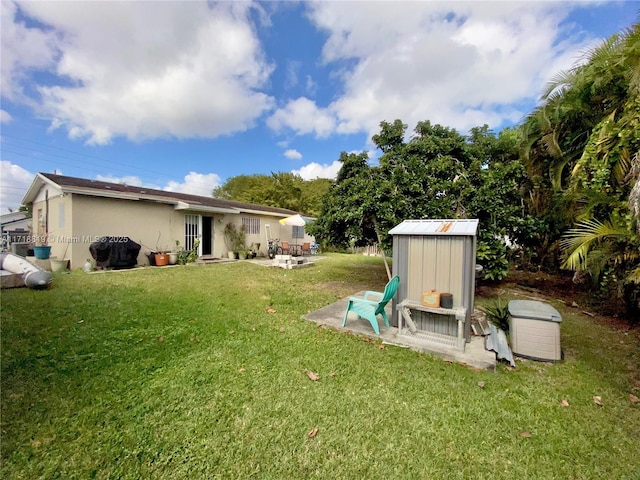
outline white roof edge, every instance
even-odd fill
[[[277,212],[271,212],[263,210],[259,210],[247,209],[239,207],[238,209],[238,213],[242,212],[243,213],[248,213],[264,215],[268,215],[276,217],[280,217],[285,218],[293,215],[295,214],[288,214]]]
[[[140,195],[136,194],[115,191],[111,192],[107,190],[100,190],[86,189],[79,187],[61,187],[61,190],[66,193],[87,195],[90,196],[95,196],[111,198],[116,198],[130,200],[140,200]]]
[[[59,185],[43,175],[42,173],[38,172],[34,177],[22,200],[21,204],[25,205],[33,202],[41,188],[42,188],[43,184],[47,184],[51,186],[63,190]]]
[[[178,210],[187,210],[205,212],[219,213],[238,214],[241,212],[236,209],[229,208],[215,207],[207,206],[195,205],[180,201],[178,201],[173,209]]]

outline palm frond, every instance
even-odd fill
[[[630,211],[636,223],[636,230],[639,235],[640,233],[640,150],[634,154],[629,171],[628,177],[629,181],[634,183],[629,196],[629,202],[628,202]]]
[[[566,232],[561,243],[562,249],[568,254],[561,267],[576,270],[586,269],[589,252],[593,249],[594,244],[608,238],[624,238],[628,237],[630,233],[628,229],[620,225],[614,225],[610,222],[601,222],[595,219],[581,221],[576,228],[571,229]]]
[[[634,283],[639,284],[640,284],[640,265],[634,269],[629,272],[625,278],[625,281]]]
[[[549,168],[549,173],[551,182],[553,187],[557,190],[561,190],[562,186],[562,179],[564,170],[569,161],[569,157],[564,157],[551,164]]]
[[[547,101],[560,99],[563,95],[575,82],[578,72],[578,68],[574,68],[562,71],[557,73],[548,81],[540,98]]]

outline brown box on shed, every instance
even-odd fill
[[[430,290],[422,293],[421,300],[422,305],[428,307],[432,307],[436,308],[440,307],[440,294],[434,290]]]

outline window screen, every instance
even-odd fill
[[[242,217],[242,224],[244,228],[246,234],[253,235],[260,235],[260,219],[255,217]]]
[[[305,233],[304,226],[293,226],[292,235],[293,238],[304,238]]]

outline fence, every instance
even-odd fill
[[[368,246],[360,247],[356,247],[352,248],[352,253],[365,255],[366,256],[381,256],[381,251],[378,246],[378,244],[373,244]]]

